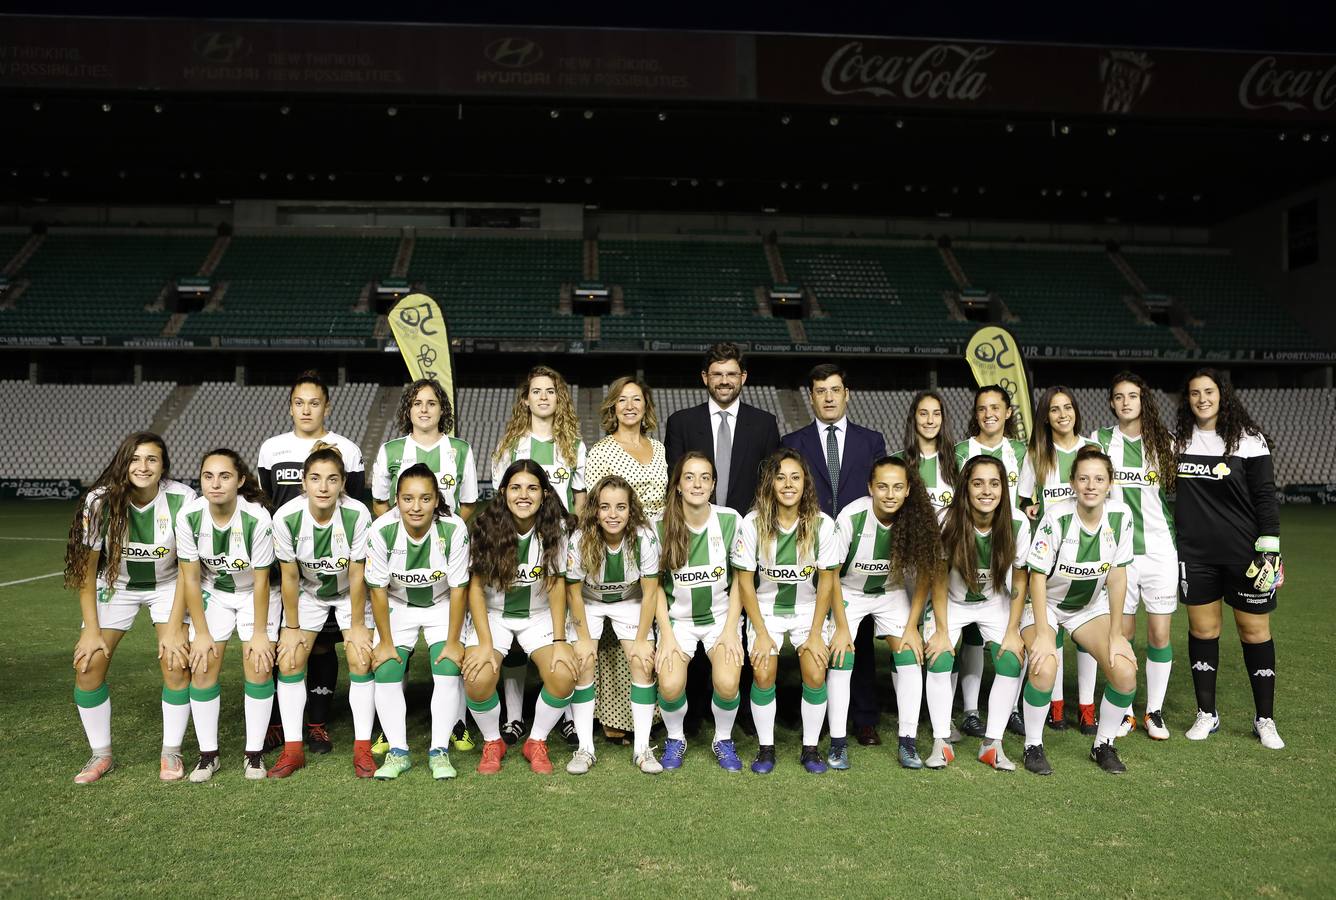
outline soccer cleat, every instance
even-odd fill
[[[830,747],[827,756],[827,763],[830,769],[840,771],[848,770],[850,766],[847,743],[847,739],[831,739]]]
[[[482,749],[481,758],[476,771],[480,774],[486,775],[499,773],[501,769],[501,762],[506,752],[506,745],[503,740],[484,741]]]
[[[1124,737],[1136,728],[1136,720],[1135,716],[1131,714],[1126,714],[1119,726],[1116,737]]]
[[[209,781],[220,768],[220,762],[216,751],[211,753],[202,753],[195,767],[188,776],[191,783],[203,783]]]
[[[353,762],[355,777],[360,778],[370,778],[374,776],[377,767],[371,750],[370,741],[354,741]]]
[[[162,754],[160,758],[160,780],[166,782],[173,782],[181,780],[185,777],[185,771],[182,755],[175,753],[170,754]]]
[[[1056,700],[1050,702],[1050,710],[1046,725],[1051,729],[1057,731],[1063,731],[1067,730],[1069,726],[1065,719],[1065,701],[1061,700]]]
[[[1253,732],[1259,739],[1263,747],[1274,750],[1284,749],[1285,745],[1279,735],[1273,719],[1269,718],[1256,718],[1253,725]]]
[[[950,733],[947,739],[947,742],[952,744],[959,743],[963,738],[963,734],[953,721],[950,729]]]
[[[268,772],[267,777],[276,779],[287,778],[299,769],[305,767],[305,755],[299,743],[294,747],[286,745]]]
[[[1110,774],[1122,774],[1126,773],[1126,768],[1119,758],[1112,741],[1093,745],[1090,752],[1090,758],[1098,764],[1102,770]]]
[[[960,731],[964,734],[972,737],[983,738],[985,735],[985,726],[976,711],[966,711],[960,725]]]
[[[901,736],[898,740],[898,761],[901,766],[908,769],[922,769],[924,764],[918,753],[916,745],[916,738]]]
[[[721,769],[732,772],[741,771],[742,763],[736,752],[733,740],[713,741],[712,748]]]
[[[429,767],[434,779],[439,780],[453,779],[458,775],[449,758],[448,751],[444,748],[437,748],[429,751]]]
[[[525,759],[529,761],[531,770],[537,774],[551,774],[554,770],[548,754],[548,749],[546,741],[541,741],[530,738],[526,740],[522,748],[522,753]]]
[[[408,751],[393,748],[385,754],[383,764],[375,771],[374,776],[377,780],[392,780],[412,768],[412,764]]]
[[[512,746],[516,744],[524,737],[526,730],[523,721],[519,720],[515,720],[503,724],[500,729],[501,738],[508,746]]]
[[[1185,738],[1194,741],[1202,741],[1218,730],[1220,722],[1218,714],[1206,712],[1198,709],[1194,723],[1185,731]]]
[[[1166,740],[1170,737],[1170,733],[1164,722],[1162,714],[1159,710],[1147,712],[1144,718],[1144,726],[1148,736],[1154,740]]]
[[[92,756],[73,779],[75,784],[89,784],[95,782],[116,768],[112,756]]]
[[[753,773],[760,774],[768,774],[772,772],[776,763],[775,749],[773,745],[759,745],[756,757],[750,768]]]
[[[1028,745],[1024,748],[1023,763],[1026,770],[1038,775],[1044,776],[1051,775],[1053,771],[1048,761],[1042,744]]]
[[[282,747],[285,742],[284,734],[281,724],[275,723],[271,723],[267,728],[262,750],[263,752],[267,753]]]
[[[566,770],[568,774],[577,775],[587,774],[596,762],[596,757],[594,753],[582,748],[577,748],[571,759],[566,766]]]
[[[642,773],[651,774],[658,774],[664,771],[664,766],[659,763],[654,756],[653,748],[651,747],[633,757],[634,764],[639,768]]]
[[[924,762],[924,766],[929,769],[943,769],[954,760],[954,749],[949,741],[935,738],[932,751],[929,756]]]
[[[569,720],[563,720],[560,724],[557,729],[558,734],[564,739],[568,746],[573,748],[579,746],[579,739],[573,721]]]
[[[243,772],[246,780],[262,780],[266,778],[267,774],[262,751],[248,751],[244,753]]]
[[[467,752],[472,750],[475,746],[474,740],[462,721],[456,723],[452,733],[452,742],[455,749],[461,752]]]
[[[669,738],[665,740],[661,763],[663,770],[673,770],[681,768],[687,747],[686,741]]]
[[[1015,765],[1005,754],[1002,740],[985,740],[979,750],[978,759],[985,764],[996,770],[1003,771],[1015,771]]]
[[[333,745],[324,723],[307,723],[306,744],[307,749],[316,754],[328,754],[333,749]]]
[[[800,761],[806,771],[811,774],[824,774],[827,770],[827,766],[823,759],[817,746],[813,745],[807,745],[802,747]]]
[[[375,740],[370,749],[373,755],[382,757],[387,754],[390,748],[388,741],[382,731]]]
[[[1009,716],[1005,729],[1011,733],[1023,737],[1025,732],[1023,718],[1018,710],[1013,709]]]
[[[1078,723],[1080,732],[1084,735],[1093,735],[1097,733],[1097,722],[1094,704],[1079,704],[1079,708]]]

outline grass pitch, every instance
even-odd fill
[[[1336,893],[1335,774],[1322,745],[1330,733],[1336,652],[1327,638],[1331,614],[1324,562],[1336,545],[1336,514],[1316,508],[1285,508],[1283,518],[1288,580],[1273,625],[1279,651],[1277,718],[1287,749],[1269,753],[1250,736],[1251,699],[1231,619],[1222,634],[1219,734],[1197,745],[1181,737],[1194,711],[1186,650],[1186,614],[1175,616],[1175,663],[1165,714],[1174,738],[1155,744],[1140,729],[1118,743],[1129,774],[1108,777],[1086,758],[1090,739],[1073,730],[1045,735],[1054,776],[994,772],[973,760],[978,741],[966,738],[946,772],[904,772],[895,763],[892,719],[882,722],[883,748],[852,747],[853,770],[810,777],[798,767],[798,734],[780,724],[778,768],[771,777],[723,773],[713,763],[706,730],[691,743],[684,769],[650,778],[632,768],[629,749],[600,746],[598,766],[586,777],[565,776],[566,749],[553,746],[557,775],[539,778],[512,751],[499,778],[476,776],[477,752],[452,755],[462,774],[455,782],[433,783],[426,770],[427,662],[416,653],[410,678],[410,732],[415,768],[396,782],[357,781],[351,775],[351,729],[341,673],[332,732],[337,749],[284,782],[243,781],[240,653],[230,652],[223,678],[222,771],[210,785],[159,784],[160,686],[151,625],[143,614],[122,643],[110,672],[117,770],[97,785],[78,787],[70,781],[89,754],[71,696],[70,654],[80,619],[76,600],[56,576],[0,587],[0,892],[6,896],[232,896],[433,895],[708,896],[736,893],[782,896],[1248,896],[1331,896]],[[57,572],[72,508],[66,503],[0,504],[0,583]],[[749,762],[756,742],[738,734],[739,751]],[[1008,735],[1007,752],[1019,763],[1022,742]],[[1075,698],[1075,666],[1068,663],[1067,697]],[[780,694],[796,694],[793,666]],[[926,710],[919,744],[930,746]],[[187,765],[192,764],[193,732],[187,732]]]

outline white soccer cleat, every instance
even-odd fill
[[[1148,736],[1154,740],[1161,741],[1169,739],[1170,733],[1164,722],[1161,711],[1148,711],[1144,718],[1144,725]]]
[[[634,756],[634,763],[642,773],[651,774],[658,774],[664,771],[663,767],[654,756],[653,748],[651,747],[641,753]]]
[[[1122,721],[1119,726],[1116,736],[1120,738],[1125,736],[1135,729],[1136,725],[1136,720],[1134,715],[1129,714],[1124,716]]]
[[[566,766],[566,771],[570,774],[576,775],[587,774],[590,770],[596,761],[595,754],[583,748],[578,748]]]
[[[1194,741],[1202,741],[1218,730],[1220,722],[1218,714],[1198,710],[1195,721],[1185,733],[1185,738]]]
[[[1265,748],[1275,750],[1284,749],[1285,745],[1278,733],[1274,720],[1270,718],[1259,718],[1254,721],[1253,731]]]

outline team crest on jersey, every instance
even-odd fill
[[[570,476],[568,469],[564,467],[556,467],[551,475],[551,480],[554,484],[566,481]]]
[[[438,551],[443,555],[447,553],[447,540],[443,537],[439,537],[437,540]]]
[[[157,518],[156,525],[159,530],[167,530],[170,526],[170,518],[166,515],[162,515]]]

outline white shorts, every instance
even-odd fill
[[[948,628],[951,645],[955,647],[965,626],[972,624],[977,626],[985,642],[1002,643],[1010,613],[1010,601],[994,599],[975,602],[950,601],[948,605]],[[935,632],[936,626],[929,607],[923,638],[926,642]]]
[[[237,594],[207,591],[203,593],[205,608],[205,619],[211,638],[218,643],[228,642],[234,632],[242,642],[252,640],[255,623],[253,593]],[[271,596],[265,629],[270,641],[277,640],[282,607]],[[192,622],[189,635],[191,640],[195,639],[196,629]]]
[[[763,623],[774,644],[770,655],[779,655],[787,635],[789,641],[795,650],[809,639],[812,627],[812,619],[815,606],[805,608],[797,607],[793,616],[776,616],[762,612]],[[828,645],[834,631],[834,625],[829,616],[822,624],[822,637]],[[757,638],[757,630],[750,627],[747,631],[747,652],[751,652]]]
[[[175,582],[151,591],[138,591],[118,590],[107,599],[101,599],[107,594],[103,588],[98,589],[97,614],[99,628],[120,631],[129,631],[141,608],[147,607],[153,624],[164,624],[169,620],[174,600],[176,586]]]
[[[319,598],[312,594],[301,591],[298,602],[298,627],[308,632],[320,632],[324,629],[330,609],[334,610],[336,622],[340,630],[345,631],[351,627],[352,622],[351,599],[346,596],[329,599]],[[374,621],[369,600],[365,603],[364,623],[367,628],[374,629]]]
[[[708,652],[713,649],[718,642],[723,633],[725,621],[721,619],[710,625],[697,625],[685,620],[672,622],[672,630],[681,650],[688,656],[694,655],[698,643]]]
[[[586,601],[584,605],[588,633],[593,640],[598,640],[604,632],[604,623],[609,622],[616,638],[620,641],[634,640],[638,632],[642,610],[641,600],[624,600],[619,602],[607,603],[595,601]],[[650,639],[653,634],[651,629]]]
[[[531,656],[537,649],[551,645],[554,639],[554,633],[551,612],[547,610],[522,618],[506,618],[500,611],[488,610],[488,619],[494,651],[503,655],[507,653],[514,642],[518,642],[524,653]],[[466,647],[479,645],[479,639],[476,630],[470,621],[466,623],[464,641]],[[575,630],[567,621],[566,635],[567,641],[575,641]]]
[[[437,603],[427,607],[414,606],[391,599],[389,609],[392,641],[396,647],[415,648],[420,633],[428,647],[447,641],[449,629],[450,602]],[[466,620],[464,629],[468,629]]]
[[[1178,607],[1178,564],[1176,552],[1170,556],[1148,555],[1134,557],[1131,565],[1127,567],[1127,589],[1124,605],[1124,615],[1136,615],[1139,603],[1144,606],[1149,614],[1172,614]]]
[[[901,590],[893,590],[881,595],[866,595],[846,587],[843,591],[845,599],[845,613],[851,635],[856,635],[863,619],[871,615],[874,620],[874,634],[878,639],[888,636],[903,637],[908,622],[911,605],[910,594]]]
[[[1055,604],[1048,604],[1048,623],[1056,630],[1061,627],[1071,634],[1088,622],[1109,614],[1107,602],[1101,602],[1099,597],[1093,602],[1081,609],[1073,611],[1060,610]],[[1035,622],[1032,607],[1027,603],[1022,615],[1020,625],[1020,630],[1033,626]]]

